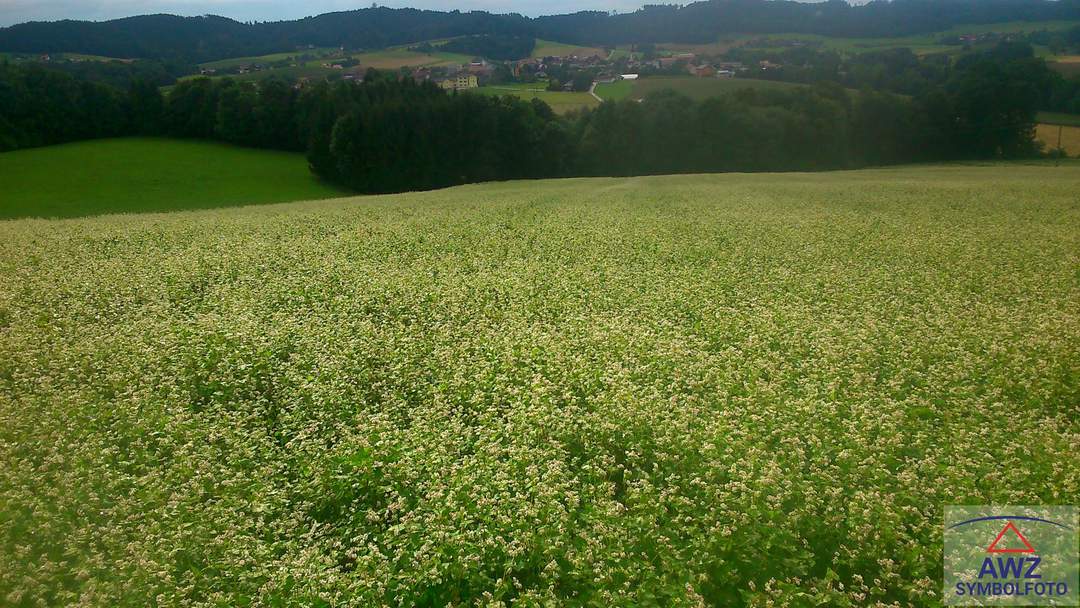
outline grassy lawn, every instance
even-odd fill
[[[470,93],[494,96],[503,95],[512,95],[525,100],[540,99],[546,103],[557,113],[562,114],[584,108],[590,108],[600,105],[598,101],[586,92],[546,91],[544,83],[530,83],[526,84],[516,83],[515,84],[486,86],[468,90]]]
[[[1080,317],[1078,162],[1056,167],[991,163],[810,174],[742,174],[509,182],[399,195],[154,215],[0,222],[0,546],[5,548],[0,587],[6,605],[183,606],[494,606],[503,600],[524,606],[941,606],[943,505],[1069,503],[1078,488]],[[210,174],[175,166],[184,178],[130,202],[160,210],[158,198],[198,179],[233,180],[235,163]],[[30,168],[55,183],[98,162],[85,150]],[[98,168],[95,179],[112,181],[147,162],[130,153],[127,162]]]
[[[84,142],[4,153],[0,154],[0,175],[4,175],[4,185],[0,192],[0,219],[24,217],[71,217],[112,213],[153,212],[325,198],[344,195],[341,191],[320,181],[310,173],[304,156],[292,153],[249,149],[194,141],[132,138]]]

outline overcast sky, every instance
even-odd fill
[[[256,20],[262,21],[292,19],[329,12],[368,7],[372,3],[359,0],[0,0],[0,27],[32,20],[84,19],[89,20],[103,20],[126,16],[157,13],[185,15],[217,14],[243,21]],[[635,10],[645,3],[658,4],[665,0],[520,0],[380,0],[379,6],[410,7],[440,10],[485,10],[499,13],[516,12],[531,16],[546,14],[559,14],[593,9],[627,11]]]

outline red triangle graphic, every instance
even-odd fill
[[[1010,520],[986,550],[990,553],[1033,553],[1036,551],[1029,542],[1019,531]],[[1023,543],[1026,548],[997,548],[997,544],[1001,541],[1003,537],[1010,529],[1015,535]]]

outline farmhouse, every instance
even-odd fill
[[[702,65],[700,66],[688,66],[688,72],[693,75],[699,77],[711,77],[716,75],[716,69],[709,65]]]
[[[467,74],[460,74],[454,78],[449,78],[442,80],[439,84],[442,89],[447,90],[458,90],[474,88],[478,88],[478,80],[475,75]]]

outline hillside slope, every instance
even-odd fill
[[[915,167],[823,174],[692,176],[487,184],[426,193],[183,213],[0,223],[0,516],[0,596],[17,605],[205,605],[476,605],[488,598],[548,605],[782,605],[816,597],[821,605],[940,606],[942,504],[1043,504],[1069,500],[1080,486],[1078,394],[1080,166]]]

